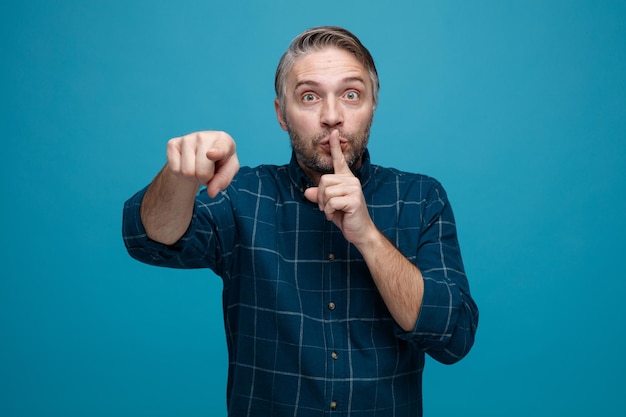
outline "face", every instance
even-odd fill
[[[353,170],[361,165],[361,157],[367,145],[374,111],[371,80],[367,71],[353,55],[341,49],[327,48],[303,56],[296,61],[287,77],[284,115],[280,110],[278,99],[274,102],[280,126],[289,133],[294,151],[299,164],[306,174],[316,183],[321,175],[333,172],[333,168],[329,142],[330,133],[335,129],[339,130],[342,150],[346,160]]]

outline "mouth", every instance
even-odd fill
[[[331,138],[327,137],[323,139],[317,144],[322,148],[330,153],[330,139]],[[341,138],[340,139],[340,146],[343,152],[349,145],[349,143],[347,139]]]

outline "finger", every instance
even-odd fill
[[[195,164],[195,173],[196,177],[201,184],[207,184],[211,179],[214,175],[215,169],[215,162],[208,158],[205,152],[197,151],[195,157],[196,157]]]
[[[341,148],[341,144],[339,136],[339,130],[336,129],[331,132],[330,139],[330,149],[333,162],[334,172],[336,174],[351,174],[351,171],[346,161],[343,153]]]
[[[234,153],[226,159],[215,162],[215,172],[212,178],[207,185],[207,191],[210,197],[214,197],[222,190],[228,186],[238,171],[240,166],[236,153]]]
[[[322,211],[322,207],[318,200],[319,192],[319,188],[317,187],[310,187],[305,190],[304,195],[308,200],[314,203],[317,203],[320,209]]]
[[[224,132],[214,132],[216,136],[215,137],[210,146],[211,146],[206,152],[206,157],[211,160],[215,162],[222,160],[228,159],[231,155],[235,154],[235,146],[234,142],[230,136]]]
[[[166,150],[167,162],[170,170],[175,173],[179,173],[181,168],[181,157],[180,138],[175,138],[168,141]]]
[[[206,151],[204,156],[208,159],[212,161],[217,162],[228,157],[228,153],[224,147],[217,143],[214,143],[211,148]]]
[[[215,197],[219,192],[228,186],[238,171],[240,166],[236,152],[236,148],[235,143],[229,135],[222,132],[213,143],[211,148],[205,153],[206,157],[214,163],[215,169],[214,176],[207,185],[207,191],[211,197]]]
[[[187,177],[196,177],[196,153],[197,147],[195,138],[187,137],[181,138],[180,144],[180,152],[181,156],[180,165],[180,173]]]

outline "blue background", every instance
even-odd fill
[[[288,139],[276,121],[272,105],[274,66],[292,38],[307,27],[337,23],[355,32],[375,55],[382,86],[371,141],[374,163],[432,175],[442,181],[452,199],[471,288],[482,312],[476,346],[465,360],[449,368],[429,360],[423,379],[426,416],[626,415],[626,326],[624,321],[626,205],[626,3],[622,1],[543,0],[427,1],[272,1],[4,1],[0,7],[1,88],[1,169],[0,416],[225,416],[226,353],[221,316],[220,279],[207,271],[175,271],[142,265],[128,257],[121,241],[121,207],[126,198],[149,182],[164,163],[167,139],[204,128],[226,130],[237,139],[242,164],[285,163],[291,154]]]

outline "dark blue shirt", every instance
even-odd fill
[[[165,246],[148,239],[140,220],[139,209],[145,189],[125,203],[123,230],[125,243],[131,256],[149,264],[179,268],[210,268],[223,279],[224,316],[229,356],[227,399],[229,416],[311,416],[330,415],[360,417],[371,416],[422,416],[421,382],[425,353],[444,363],[453,363],[465,356],[472,346],[478,320],[478,311],[471,297],[462,262],[452,210],[442,186],[433,178],[372,165],[366,152],[363,165],[356,174],[360,179],[370,215],[378,228],[409,260],[420,268],[424,279],[424,295],[417,323],[413,332],[405,332],[394,321],[379,294],[361,254],[303,193],[310,183],[293,157],[289,165],[277,166],[242,167],[230,186],[213,200],[203,191],[197,196],[192,223],[177,245]]]

